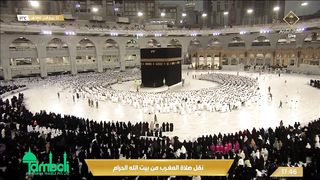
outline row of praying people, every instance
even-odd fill
[[[10,81],[9,84],[7,82],[4,86],[1,81],[0,84],[0,95],[3,95],[5,93],[11,92],[20,88],[27,87],[24,85],[20,85],[12,84]]]
[[[207,111],[212,112],[216,111],[221,112],[227,112],[238,109],[245,105],[252,103],[257,95],[257,80],[249,77],[226,74],[214,73],[210,73],[197,76],[199,79],[218,83],[220,85],[216,87],[205,88],[197,90],[183,91],[173,91],[159,92],[161,93],[123,90],[113,89],[112,85],[118,82],[119,78],[122,82],[127,81],[140,79],[140,71],[129,71],[115,72],[111,71],[97,74],[97,73],[78,74],[77,76],[63,76],[49,77],[45,79],[31,81],[29,84],[41,84],[45,86],[57,86],[64,90],[68,91],[78,98],[76,99],[82,98],[97,102],[100,101],[110,101],[116,103],[126,104],[138,109],[143,109],[143,113],[174,113],[187,114],[198,111]],[[17,84],[28,83],[27,80],[18,80]]]

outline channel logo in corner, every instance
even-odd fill
[[[25,152],[25,154],[22,159],[22,162],[28,164],[28,173],[26,174],[33,175],[68,175],[69,173],[69,162],[67,161],[67,157],[66,152],[64,152],[63,157],[64,160],[63,163],[58,163],[56,164],[52,162],[52,154],[50,151],[49,156],[49,163],[45,163],[43,162],[39,164],[39,163],[36,157],[30,150],[30,147],[28,152]]]

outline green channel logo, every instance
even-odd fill
[[[67,157],[66,152],[64,152],[63,157],[64,160],[63,163],[58,163],[56,164],[52,162],[52,154],[50,151],[49,156],[49,163],[43,163],[43,162],[39,164],[39,163],[36,157],[30,150],[30,147],[28,152],[25,152],[25,154],[22,159],[22,162],[28,164],[28,173],[26,174],[33,175],[68,175],[69,173],[69,162],[67,161]]]

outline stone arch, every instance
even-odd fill
[[[17,50],[17,51],[29,49],[37,49],[36,45],[32,41],[27,38],[20,36],[22,37],[17,38],[14,40],[13,40],[9,46],[9,50],[12,51]]]
[[[97,68],[97,63],[96,48],[95,44],[91,40],[87,38],[82,38],[77,44],[76,49],[77,47],[77,52],[76,61],[78,72],[95,71]]]
[[[54,38],[50,40],[47,44],[46,49],[47,51],[54,50],[67,49],[67,50],[69,49],[68,44],[64,42],[64,41],[59,38]]]
[[[76,48],[77,46],[77,50],[83,50],[94,49],[95,51],[96,47],[92,40],[91,40],[87,38],[84,38],[82,39],[78,42]]]
[[[172,39],[171,39],[169,43],[168,42],[167,47],[173,47],[182,48],[182,45],[178,39],[174,38]]]
[[[228,47],[245,47],[245,42],[241,37],[235,36],[237,37],[233,37],[231,41],[229,42],[228,43]]]
[[[255,65],[255,55],[252,53],[251,52],[248,56],[249,61],[249,65]]]
[[[114,49],[118,49],[119,47],[118,43],[113,39],[108,39],[104,42],[103,49],[105,50]]]
[[[140,55],[139,57],[140,52],[140,50],[139,52],[140,47],[139,43],[134,39],[131,39],[126,42],[126,52],[124,58],[125,62],[125,66],[128,67],[134,67],[140,65]]]
[[[9,50],[10,66],[17,66],[34,65],[39,66],[40,64],[37,53],[37,47],[30,39],[20,36],[22,37],[17,38],[10,43],[9,46]],[[21,53],[22,51],[26,53]]]
[[[47,56],[45,59],[47,66],[48,66],[47,71],[49,74],[59,72],[66,71],[70,72],[71,69],[70,64],[71,64],[70,59],[69,52],[69,48],[68,44],[59,38],[52,38],[47,44],[46,48],[47,52]]]
[[[147,43],[146,47],[153,48],[157,47],[161,47],[161,46],[160,42],[155,39],[151,39],[147,41]]]
[[[211,38],[208,42],[207,46],[210,47],[220,47],[221,45],[221,43],[219,39],[217,38]]]
[[[189,43],[189,48],[197,48],[201,47],[201,41],[200,43],[199,39],[196,38],[192,39]]]
[[[257,53],[256,56],[256,61],[255,65],[259,66],[263,66],[264,64],[264,58],[265,58],[264,54],[260,53]]]
[[[117,67],[121,66],[120,65],[119,50],[120,50],[119,45],[119,43],[114,39],[108,38],[110,39],[106,39],[103,44],[102,61],[102,69],[105,70],[110,68],[111,69]]]
[[[277,41],[277,45],[293,44],[297,43],[296,42],[296,38],[293,36],[285,35],[281,35]]]
[[[132,39],[128,40],[126,44],[126,48],[130,48],[135,49],[140,48],[139,44],[138,43],[135,39]]]
[[[239,64],[247,65],[246,58],[245,59],[245,54],[240,54],[239,59]]]
[[[307,34],[304,39],[304,43],[308,43],[306,44],[313,43],[320,43],[320,37],[319,33],[315,32],[310,32],[312,33]]]
[[[272,65],[272,54],[271,53],[267,53],[265,56],[265,65],[268,66]]]
[[[259,36],[254,40],[252,41],[251,46],[271,46],[270,41],[267,37],[263,36]]]

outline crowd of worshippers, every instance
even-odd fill
[[[198,90],[182,91],[168,91],[160,93],[128,91],[113,89],[111,85],[119,82],[126,81],[135,80],[140,78],[140,71],[108,72],[97,74],[98,73],[80,74],[74,77],[70,76],[65,76],[49,77],[44,80],[28,80],[17,80],[17,83],[23,84],[24,83],[30,84],[41,83],[47,85],[56,85],[63,90],[66,90],[73,94],[73,99],[78,98],[88,99],[89,105],[93,107],[95,102],[96,107],[98,106],[97,101],[109,101],[117,103],[127,104],[139,109],[143,109],[144,113],[150,113],[154,114],[159,113],[175,113],[186,114],[198,111],[208,111],[212,112],[216,111],[221,112],[226,112],[238,109],[247,104],[253,103],[256,95],[257,97],[257,89],[258,85],[257,80],[249,77],[239,76],[234,75],[213,73],[200,75],[194,75],[199,79],[215,82],[220,86],[207,88]]]
[[[110,86],[112,82],[107,86],[102,86],[100,80],[106,81],[101,78],[92,82],[93,78],[86,79],[88,76],[83,81],[92,83],[80,87],[77,82],[73,87],[78,97],[86,97],[90,99],[97,99],[105,101],[110,101],[117,103],[127,104],[137,108],[142,108],[145,113],[169,113],[171,112],[184,114],[199,111],[211,111],[209,112],[218,111],[225,112],[240,108],[241,106],[250,101],[252,97],[256,95],[256,90],[257,84],[256,80],[246,77],[223,74],[210,74],[199,76],[199,78],[210,81],[217,82],[221,85],[216,88],[207,88],[199,90],[166,92],[160,93],[127,91],[112,89]]]
[[[11,92],[14,90],[16,90],[20,88],[25,87],[25,85],[17,85],[14,84],[10,85],[0,85],[0,95],[3,95],[4,93]]]
[[[53,155],[53,162],[62,162],[62,154],[66,152],[70,167],[69,178],[74,179],[94,179],[90,173],[84,159],[235,159],[227,176],[222,179],[252,179],[256,177],[269,177],[278,166],[304,166],[304,177],[308,179],[320,179],[320,145],[319,141],[320,125],[320,119],[312,121],[307,126],[302,126],[298,123],[285,127],[281,121],[279,126],[275,128],[246,130],[228,134],[216,134],[203,136],[194,141],[180,141],[178,137],[169,138],[161,134],[157,137],[147,135],[151,130],[150,124],[146,123],[102,122],[91,121],[71,116],[63,116],[43,111],[33,114],[25,107],[22,93],[18,97],[14,97],[10,100],[0,100],[0,115],[1,119],[0,130],[0,177],[7,179],[26,179],[27,166],[21,162],[23,155],[30,148],[40,162],[48,162],[48,155],[51,151]],[[29,125],[33,127],[38,126],[62,130],[61,135],[53,137],[49,134],[27,130]],[[177,179],[191,179],[196,177],[174,177]],[[152,179],[152,177],[135,177],[135,179]],[[214,179],[217,177],[197,177],[203,179]],[[111,179],[125,179],[122,177],[107,177]],[[168,179],[168,177],[158,177],[155,179]],[[66,179],[67,177],[59,176],[58,179]],[[170,130],[166,124],[165,130]]]
[[[310,86],[312,86],[320,89],[320,80],[312,79],[310,81]]]
[[[18,169],[26,173],[26,170],[21,163],[21,156],[30,148],[36,154],[40,161],[47,161],[46,156],[50,150],[51,152],[59,157],[65,150],[70,154],[70,160],[76,160],[72,158],[77,155],[77,160],[75,170],[79,175],[84,169],[86,173],[81,173],[87,175],[89,174],[83,157],[81,160],[77,154],[85,153],[87,158],[91,157],[96,158],[104,156],[106,158],[120,158],[119,149],[122,148],[122,150],[130,147],[130,139],[137,141],[143,141],[143,138],[157,139],[162,136],[162,132],[173,131],[173,123],[164,123],[160,124],[156,123],[140,122],[134,124],[119,122],[97,122],[86,119],[66,115],[62,117],[60,114],[50,113],[43,111],[33,114],[24,107],[23,94],[19,94],[18,98],[15,96],[10,100],[8,99],[4,101],[0,98],[0,115],[1,119],[0,130],[1,134],[0,139],[0,177],[4,176],[16,179],[23,177],[23,173],[15,174]],[[97,152],[97,148],[105,152],[102,154]],[[51,136],[58,130],[58,136]],[[102,143],[103,140],[103,150],[98,143]],[[129,144],[124,144],[123,140]],[[45,126],[47,130],[43,130]],[[99,137],[99,141],[95,140]]]

